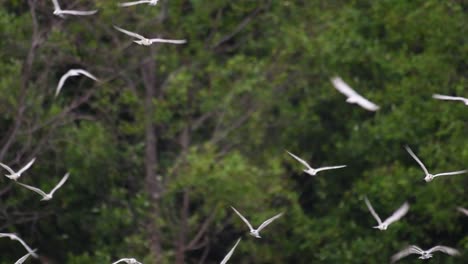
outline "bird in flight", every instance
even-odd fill
[[[466,209],[462,207],[457,207],[457,210],[466,215],[467,217],[468,215],[468,209]]]
[[[319,172],[325,170],[337,169],[346,167],[346,165],[331,166],[323,167],[315,169],[310,166],[307,162],[295,155],[288,151],[286,151],[286,152],[298,161],[304,165],[307,169],[302,171],[312,176],[314,176]]]
[[[159,0],[141,0],[139,1],[128,2],[122,3],[117,4],[122,7],[126,7],[131,6],[142,4],[148,4],[152,6],[158,5],[157,4]]]
[[[241,241],[241,239],[240,237],[232,248],[223,259],[220,264],[226,264],[232,255],[239,242]]]
[[[92,15],[94,14],[98,11],[96,10],[87,11],[69,10],[62,10],[58,2],[58,0],[52,0],[54,6],[54,10],[53,14],[62,18],[66,17],[63,15],[79,15],[77,16]]]
[[[59,81],[58,85],[56,89],[55,97],[57,97],[65,82],[69,77],[83,75],[96,81],[99,81],[96,77],[87,71],[86,71],[82,69],[71,69],[61,77]]]
[[[235,208],[231,206],[231,207],[235,212],[246,224],[249,227],[250,231],[250,235],[251,235],[257,238],[261,238],[260,234],[258,233],[268,225],[278,218],[282,216],[283,213],[278,214],[265,221],[256,229],[255,230],[245,217],[240,214]]]
[[[410,146],[405,146],[405,148],[407,151],[420,166],[423,170],[425,174],[425,176],[424,180],[427,182],[428,182],[432,181],[435,177],[452,175],[456,175],[466,173],[468,170],[455,171],[451,172],[447,172],[435,174],[430,174],[425,166],[414,153],[409,147]]]
[[[453,256],[459,255],[460,253],[459,251],[453,248],[438,245],[433,247],[427,251],[423,250],[417,246],[413,245],[412,245],[408,247],[399,252],[392,256],[391,260],[391,264],[409,255],[413,254],[417,254],[422,255],[418,258],[421,259],[427,259],[432,258],[434,252],[435,252],[439,251],[447,254]]]
[[[31,167],[35,161],[35,158],[33,158],[33,159],[17,172],[15,172],[8,166],[2,163],[0,163],[0,167],[1,166],[7,170],[10,174],[8,175],[9,174],[4,175],[12,180],[17,181],[17,179],[21,177],[21,174]]]
[[[134,40],[134,42],[140,45],[148,46],[154,43],[163,43],[178,44],[182,44],[186,43],[186,40],[178,40],[166,39],[156,38],[150,39],[146,38],[141,35],[121,28],[114,25],[114,28],[119,31],[135,38],[139,40]]]
[[[33,250],[33,252],[30,252],[25,255],[16,261],[14,264],[21,264],[31,255],[33,255],[31,254],[37,250]]]
[[[380,107],[360,95],[355,91],[339,77],[333,77],[331,80],[332,83],[337,90],[348,97],[346,101],[346,102],[350,103],[354,103],[359,105],[363,108],[369,111],[377,111]]]
[[[378,223],[378,226],[376,226],[372,227],[381,230],[386,230],[390,224],[399,220],[408,212],[409,208],[409,204],[406,202],[399,208],[389,217],[383,222],[381,220],[377,213],[376,213],[367,197],[365,197],[365,202],[369,210]]]
[[[468,106],[468,98],[461,97],[455,96],[450,96],[437,94],[433,94],[432,98],[433,97],[435,99],[443,100],[456,101],[460,101],[464,103],[464,104]]]
[[[8,237],[12,240],[16,240],[20,242],[30,255],[31,254],[34,258],[38,258],[38,255],[35,253],[36,249],[32,250],[24,241],[15,234],[13,233],[0,233],[0,238],[4,237]]]
[[[53,198],[53,194],[66,182],[69,176],[69,173],[66,173],[64,176],[56,186],[48,193],[46,193],[40,189],[35,187],[17,182],[17,183],[26,188],[39,194],[43,197],[41,200],[41,201],[45,201],[49,200]]]
[[[124,262],[128,264],[143,264],[139,262],[134,258],[123,258],[111,264],[116,264],[122,262]]]

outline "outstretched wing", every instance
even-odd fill
[[[228,260],[229,260],[238,244],[241,240],[241,238],[239,238],[235,244],[225,257],[223,259],[220,264],[226,264]]]
[[[427,176],[428,173],[429,175],[429,173],[426,167],[425,166],[414,153],[409,147],[410,146],[405,146],[405,148],[409,154],[413,157],[413,159],[417,161],[417,162],[423,170]]]
[[[395,254],[391,257],[391,263],[393,263],[411,254],[420,254],[424,251],[423,250],[416,246],[410,246],[406,248]]]
[[[449,96],[437,94],[433,94],[432,98],[433,97],[435,99],[444,100],[461,101],[465,101],[466,99],[467,98],[453,96]]]
[[[1,166],[7,170],[8,170],[9,173],[13,175],[14,174],[16,173],[8,166],[6,164],[0,163],[0,167]]]
[[[462,174],[468,172],[468,170],[464,170],[460,171],[448,172],[435,174],[434,177],[444,176],[455,175]]]
[[[73,10],[62,10],[61,9],[60,14],[73,15],[92,15],[96,13],[97,13],[98,10],[83,11]]]
[[[158,42],[158,43],[162,43],[179,44],[185,44],[187,41],[185,39],[181,40],[163,39],[159,38],[152,38],[154,39],[150,39],[151,43]]]
[[[318,168],[316,170],[317,174],[319,171],[328,170],[337,169],[346,167],[346,165],[340,165],[336,166],[329,166]]]
[[[126,34],[135,38],[141,39],[145,39],[145,37],[142,37],[144,36],[138,34],[121,28],[114,25],[113,27],[117,30],[121,32]]]
[[[370,101],[359,94],[354,90],[339,77],[333,77],[331,80],[335,88],[340,92],[345,95],[349,98],[351,98],[352,102],[354,102],[358,104],[365,109],[371,111],[375,111],[379,109],[379,106],[378,106]]]
[[[73,70],[70,70],[62,76],[59,81],[58,85],[56,89],[55,97],[58,96],[59,93],[63,86],[65,82],[69,77],[73,75]]]
[[[275,220],[283,215],[283,213],[279,213],[281,214],[278,214],[265,221],[259,226],[257,230],[259,231],[257,232],[259,232]]]
[[[379,225],[383,223],[382,222],[380,218],[373,208],[370,202],[367,197],[364,197],[365,202],[369,210],[373,216],[377,221]]]
[[[34,254],[34,252],[38,249],[34,249],[33,252],[30,252],[25,255],[16,261],[14,264],[22,264],[30,255]]]
[[[150,3],[152,1],[146,0],[140,0],[142,1],[127,2],[123,3],[119,3],[118,6],[125,7],[137,5],[146,3]]]
[[[247,219],[243,216],[232,206],[231,207],[235,212],[246,224],[249,228],[249,230],[253,230],[253,227],[252,226]]]
[[[457,210],[461,212],[467,216],[468,216],[468,209],[463,208],[461,207],[457,207]]]
[[[26,188],[39,194],[44,197],[48,196],[47,195],[45,192],[38,188],[28,185],[18,182],[16,183]]]
[[[389,225],[394,222],[399,220],[400,219],[408,212],[409,208],[410,207],[408,202],[405,202],[401,207],[396,210],[393,214],[384,221],[385,224]]]
[[[58,0],[52,0],[54,7],[55,10],[61,10],[60,6],[58,2]]]
[[[460,255],[460,252],[456,249],[450,247],[437,245],[428,250],[428,253],[430,253],[438,251],[445,253],[452,256]]]
[[[22,239],[15,234],[11,234],[10,237],[12,239],[19,241],[28,252],[29,253],[35,258],[38,258],[38,255],[34,252],[37,250],[32,250]]]
[[[292,153],[288,151],[286,151],[286,152],[302,164],[309,169],[312,169],[312,167],[304,160],[300,158]]]
[[[126,262],[130,259],[126,258],[122,258],[124,259],[121,259],[117,261],[112,263],[112,264],[116,264],[122,262],[126,261],[124,262]]]
[[[50,195],[54,195],[52,194],[59,189],[67,180],[69,176],[69,173],[66,173],[59,183],[54,187],[50,193]]]
[[[24,172],[25,171],[30,168],[35,161],[35,159],[34,157],[31,161],[18,171],[18,174],[20,174]]]
[[[87,71],[82,69],[75,69],[76,72],[86,76],[89,78],[90,78],[96,81],[100,81],[96,78],[98,77],[96,77]]]

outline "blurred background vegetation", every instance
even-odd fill
[[[0,161],[17,169],[36,156],[36,163],[19,180],[49,191],[68,170],[72,175],[49,202],[41,202],[38,195],[18,186],[5,177],[0,177],[0,232],[16,232],[41,255],[39,260],[30,259],[28,263],[109,263],[123,257],[134,257],[144,263],[219,263],[239,237],[244,237],[229,263],[387,263],[392,254],[412,243],[425,248],[440,244],[468,250],[468,218],[455,210],[456,206],[468,207],[468,177],[464,175],[440,178],[425,184],[421,169],[402,147],[408,143],[431,171],[438,172],[468,168],[468,108],[461,103],[437,101],[431,98],[432,93],[468,96],[468,2],[456,0],[355,0],[305,1],[241,0],[161,0],[157,6],[117,7],[117,0],[59,0],[63,8],[86,10],[100,9],[96,16],[61,19],[53,15],[52,0],[2,0],[0,11]],[[382,107],[377,113],[371,113],[345,102],[345,97],[331,86],[330,77],[339,75],[360,93]],[[383,219],[407,200],[411,205],[408,215],[383,232],[373,229],[375,222],[362,200],[366,194]],[[134,44],[129,37],[113,29],[113,24],[145,36],[188,40],[186,45],[155,45],[147,47]],[[261,240],[248,236],[246,225],[229,209],[232,204],[256,226],[278,212],[285,212],[284,216],[265,229]],[[325,172],[315,178],[302,173],[302,166],[287,155],[286,149],[311,162],[312,166],[347,164],[348,168]],[[13,263],[26,253],[20,244],[5,238],[0,240],[0,263]],[[100,84],[83,77],[70,77],[57,98],[53,95],[59,78],[71,68],[83,68],[100,78]],[[466,263],[466,255],[458,259],[437,253],[431,263]],[[401,263],[420,263],[416,256],[410,256]]]

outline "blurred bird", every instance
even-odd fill
[[[250,230],[250,235],[251,235],[257,238],[261,238],[261,236],[259,234],[260,231],[275,220],[281,216],[282,216],[283,213],[278,214],[267,220],[262,223],[258,228],[259,229],[254,229],[252,226],[245,217],[242,216],[235,208],[231,206],[231,207],[240,218],[246,223]]]
[[[128,264],[143,264],[139,262],[134,258],[125,258],[121,259],[111,264],[116,264],[122,262],[124,262]]]
[[[376,226],[372,227],[381,230],[386,230],[390,224],[399,220],[408,212],[409,208],[409,204],[406,202],[399,208],[389,217],[383,222],[381,220],[377,213],[374,210],[370,202],[366,196],[365,198],[365,202],[369,210],[378,223],[378,226]]]
[[[41,189],[28,185],[17,182],[20,185],[43,196],[44,197],[40,200],[42,201],[46,201],[52,199],[53,197],[54,192],[58,190],[67,180],[69,176],[69,173],[66,173],[59,183],[48,193],[43,192]]]
[[[241,241],[241,238],[239,238],[235,244],[225,257],[223,259],[220,264],[226,264],[232,255],[239,242]]]
[[[143,37],[144,36],[138,34],[121,28],[114,25],[114,28],[119,31],[133,37],[138,39],[139,40],[134,40],[134,42],[140,45],[148,46],[154,43],[163,43],[178,44],[182,44],[186,43],[186,40],[176,40],[166,39],[156,38],[150,39]]]
[[[20,242],[30,255],[31,254],[34,258],[38,258],[38,255],[35,253],[36,249],[32,250],[24,241],[15,234],[13,233],[0,233],[0,238],[4,237],[8,237],[12,240],[16,240]]]
[[[69,10],[62,10],[58,2],[58,0],[52,0],[54,6],[54,10],[53,14],[62,18],[66,17],[63,15],[82,15],[80,16],[87,15],[92,15],[96,13],[98,11],[96,10],[87,11]]]
[[[461,207],[457,207],[457,210],[461,212],[467,216],[468,216],[468,209],[463,208]]]
[[[357,93],[339,77],[333,77],[331,80],[335,88],[340,92],[348,97],[346,101],[346,102],[351,103],[355,103],[359,105],[363,108],[369,111],[376,111],[380,108],[378,106]]]
[[[17,179],[21,177],[21,174],[31,167],[34,162],[35,162],[35,158],[33,158],[33,159],[17,172],[15,172],[8,166],[2,163],[0,163],[0,167],[1,166],[6,169],[11,174],[7,175],[9,174],[4,175],[12,180],[17,181]]]
[[[325,170],[337,169],[346,167],[346,165],[330,166],[313,169],[307,162],[295,155],[288,151],[286,151],[286,152],[298,161],[304,165],[307,169],[302,171],[312,176],[314,176],[319,172]]]
[[[86,71],[82,69],[70,69],[69,71],[62,76],[56,89],[55,97],[57,97],[66,80],[70,77],[75,76],[84,75],[96,81],[99,81],[95,76]]]
[[[392,256],[391,261],[393,263],[411,254],[417,254],[422,255],[418,258],[421,259],[427,259],[432,258],[433,254],[432,253],[439,251],[447,254],[453,256],[459,255],[460,253],[459,251],[453,248],[448,247],[444,246],[435,246],[427,251],[423,250],[417,246],[413,245],[412,245]]]
[[[122,7],[134,6],[135,5],[144,4],[146,3],[152,6],[158,5],[157,4],[159,0],[140,0],[142,1],[137,1],[122,3],[117,4]]]
[[[16,261],[14,264],[22,264],[31,254],[32,256],[32,252],[28,253]],[[33,252],[37,251],[35,250],[37,249],[33,250]]]
[[[432,98],[433,97],[435,99],[444,100],[457,101],[461,101],[466,105],[468,106],[468,98],[452,96],[443,95],[437,94],[433,94]]]
[[[435,177],[451,175],[456,175],[466,173],[468,170],[455,171],[451,172],[447,172],[435,174],[430,174],[425,166],[414,153],[409,147],[410,146],[405,146],[405,148],[409,154],[413,157],[413,159],[417,161],[417,162],[423,170],[425,174],[425,176],[424,180],[427,182],[428,182],[432,181]]]

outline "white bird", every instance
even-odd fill
[[[443,100],[460,101],[461,101],[466,105],[468,106],[468,98],[454,96],[450,96],[437,94],[433,94],[433,96],[431,96],[435,99]]]
[[[134,258],[123,258],[111,264],[121,263],[119,262],[124,262],[128,264],[143,264],[139,262]]]
[[[232,248],[223,259],[220,264],[226,264],[232,255],[239,242],[241,241],[241,239],[240,237]]]
[[[0,238],[4,237],[8,237],[12,240],[16,240],[20,242],[30,255],[31,254],[34,258],[38,258],[38,255],[35,253],[36,249],[32,250],[24,241],[15,234],[13,233],[0,233]]]
[[[457,207],[457,210],[466,215],[467,217],[468,215],[468,209],[463,208],[461,207]]]
[[[66,80],[70,77],[75,76],[84,75],[96,81],[99,81],[95,76],[88,72],[82,69],[70,69],[68,72],[63,75],[59,81],[58,85],[56,89],[55,97],[57,97]]]
[[[17,181],[17,179],[21,177],[21,174],[31,167],[34,162],[35,162],[35,158],[33,158],[33,159],[17,172],[15,172],[8,166],[2,163],[0,163],[0,167],[1,166],[7,170],[10,174],[8,175],[9,174],[4,175],[12,180]]]
[[[122,3],[117,4],[122,7],[134,6],[135,5],[144,4],[146,3],[152,6],[158,5],[157,4],[159,0],[141,0],[139,1],[128,2]]]
[[[69,10],[62,10],[58,2],[58,0],[52,0],[54,6],[54,10],[53,14],[58,16],[62,18],[64,18],[64,15],[92,15],[96,13],[98,11],[96,10],[87,11]]]
[[[115,29],[128,35],[138,39],[139,40],[134,40],[134,42],[140,45],[148,46],[156,42],[161,43],[179,44],[183,44],[186,43],[186,40],[178,40],[166,39],[156,38],[150,39],[146,38],[141,35],[121,28],[114,25]]]
[[[250,235],[251,235],[257,238],[261,238],[260,234],[258,233],[268,225],[281,216],[282,216],[283,213],[278,214],[269,219],[265,221],[256,229],[255,230],[245,217],[242,216],[235,208],[231,206],[231,207],[240,218],[246,223],[250,230]]]
[[[16,261],[14,264],[22,264],[31,254],[32,256],[32,252],[30,252],[28,253]],[[37,251],[35,250],[37,249],[33,250],[33,252]]]
[[[288,151],[286,151],[286,152],[298,161],[304,165],[307,169],[302,171],[312,176],[314,176],[319,172],[325,170],[337,169],[346,167],[346,165],[331,166],[323,167],[315,169],[310,166],[307,162],[295,155]]]
[[[46,201],[52,199],[53,197],[54,192],[58,190],[67,180],[69,176],[69,173],[66,173],[64,176],[56,186],[48,193],[46,193],[40,189],[35,187],[17,182],[17,183],[26,188],[35,192],[39,194],[44,197],[40,200],[42,201]]]
[[[369,111],[377,111],[380,107],[360,95],[355,91],[339,77],[333,77],[331,80],[335,88],[340,92],[348,97],[346,101],[346,102],[351,103],[355,103],[359,105],[363,108]]]
[[[418,258],[421,259],[427,259],[432,258],[434,252],[439,251],[440,251],[449,255],[454,256],[458,255],[461,253],[459,251],[453,248],[438,245],[433,247],[427,251],[423,250],[417,246],[413,245],[412,245],[408,247],[399,252],[392,256],[391,261],[393,263],[411,254],[417,254],[422,255]]]
[[[455,171],[451,172],[447,172],[435,174],[430,174],[425,166],[413,152],[408,146],[404,146],[407,151],[417,162],[423,170],[425,174],[425,178],[423,179],[427,182],[428,182],[432,181],[435,177],[451,175],[456,175],[466,173],[468,170]]]
[[[399,220],[408,212],[410,205],[406,202],[399,208],[389,217],[383,222],[381,220],[377,213],[374,210],[370,202],[366,196],[365,198],[365,202],[369,210],[378,223],[378,226],[376,226],[372,227],[381,230],[386,230],[390,224]]]

